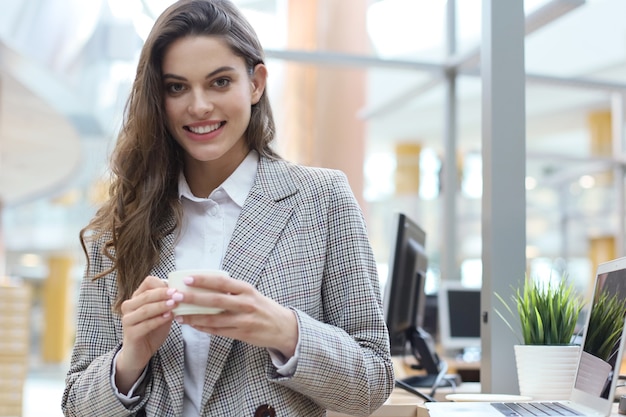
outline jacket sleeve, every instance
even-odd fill
[[[88,416],[108,416],[113,417],[134,415],[143,405],[144,399],[131,409],[127,409],[116,396],[111,383],[111,376],[113,359],[121,344],[121,337],[117,336],[121,329],[116,332],[116,325],[113,310],[114,299],[116,292],[115,276],[111,274],[94,281],[88,270],[82,280],[78,299],[76,336],[62,399],[62,409],[65,416],[79,417]],[[91,270],[102,270],[106,262],[100,254],[100,246],[95,243],[91,249]]]
[[[390,395],[394,384],[393,368],[389,348],[389,338],[384,318],[377,269],[362,213],[344,175],[336,172],[327,191],[328,197],[317,200],[326,204],[326,246],[321,291],[322,312],[320,318],[314,318],[302,311],[297,311],[300,329],[300,356],[295,374],[290,378],[281,378],[278,374],[274,376],[279,382],[305,394],[327,409],[353,415],[368,415],[381,406]]]

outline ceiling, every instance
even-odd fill
[[[0,90],[1,103],[0,110],[0,167],[2,174],[0,178],[0,199],[7,207],[49,196],[62,191],[70,178],[78,174],[81,158],[81,138],[74,127],[66,117],[58,112],[39,96],[31,91],[8,72],[0,68],[1,85]]]
[[[17,209],[42,198],[57,199],[76,185],[88,187],[104,169],[106,154],[119,122],[141,41],[130,19],[115,19],[109,6],[113,2],[102,0],[87,2],[76,0],[23,0],[5,5],[0,23],[0,197],[12,218],[7,228],[12,234],[5,238],[9,249],[33,246],[32,233],[17,233],[33,221]],[[626,91],[626,0],[580,0],[581,5],[529,33],[526,39],[526,69],[529,76],[526,90],[528,173],[546,187],[528,195],[530,219],[529,228],[538,223],[538,233],[558,248],[558,214],[561,191],[583,174],[597,168],[598,161],[591,158],[588,116],[591,111],[610,109],[615,88]],[[444,84],[433,80],[446,61],[440,45],[416,55],[415,51],[386,57],[378,50],[379,58],[423,64],[432,70],[410,70],[369,59],[368,101],[358,116],[367,121],[368,152],[373,155],[393,152],[393,142],[412,137],[441,154],[444,117]],[[481,92],[478,72],[470,67],[458,77],[459,149],[466,154],[479,154],[481,145]],[[462,206],[461,220],[469,219],[463,233],[480,236],[478,203],[470,201]],[[282,0],[239,0],[239,5],[265,13],[279,14],[286,2]],[[470,53],[479,46],[479,41],[470,37],[459,44],[461,54]],[[577,200],[571,216],[577,216],[588,210],[589,202]],[[585,198],[613,201],[612,194],[598,192]],[[476,13],[459,12],[459,20],[476,19]],[[85,223],[82,216],[71,216],[63,221]],[[437,217],[432,214],[429,228],[437,230]],[[614,223],[598,224],[598,231],[614,227]],[[14,236],[21,235],[32,237],[15,243]],[[573,232],[583,237],[590,233],[588,229]],[[434,211],[438,208],[427,201],[424,206]],[[466,8],[470,0],[460,0],[459,4]],[[552,0],[560,4],[579,0]],[[314,64],[320,57],[310,56]],[[75,242],[74,229],[69,239]],[[541,222],[549,218],[549,226]],[[405,36],[420,36],[412,32]]]

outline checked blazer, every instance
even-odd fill
[[[393,387],[393,372],[375,262],[361,211],[343,173],[334,170],[305,167],[287,162],[260,157],[256,179],[243,207],[221,266],[233,277],[252,283],[261,293],[296,311],[300,332],[300,356],[294,376],[284,377],[277,373],[266,349],[223,337],[212,336],[202,400],[202,416],[252,417],[259,406],[267,405],[274,409],[278,417],[313,417],[326,415],[326,409],[353,415],[369,415],[387,399]],[[139,390],[140,399],[129,409],[116,398],[111,382],[112,361],[122,342],[122,328],[120,318],[112,309],[117,295],[116,274],[112,273],[96,281],[92,280],[93,273],[109,266],[111,262],[101,254],[101,242],[96,242],[89,250],[93,271],[86,271],[79,294],[76,338],[62,401],[63,414],[74,417],[159,416],[181,416],[183,404],[183,340],[179,323],[173,322],[167,339],[150,361],[145,379]],[[150,273],[163,279],[176,267],[174,255],[175,235],[164,237],[160,261]]]

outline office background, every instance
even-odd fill
[[[268,54],[269,92],[278,121],[277,149],[285,156],[303,163],[344,169],[364,209],[383,281],[389,250],[389,225],[394,211],[404,211],[426,229],[430,268],[430,290],[434,291],[442,278],[480,285],[482,243],[482,98],[480,66],[482,1],[458,0],[451,5],[444,0],[237,0],[257,30]],[[34,285],[31,357],[39,364],[64,362],[69,339],[45,341],[46,326],[62,319],[61,334],[70,334],[73,296],[84,265],[77,235],[106,194],[106,159],[119,126],[142,40],[153,19],[169,2],[165,0],[20,0],[0,0],[0,189],[2,204],[0,260],[5,275]],[[582,292],[586,291],[597,262],[624,254],[624,101],[626,86],[626,3],[622,0],[525,0],[525,154],[512,154],[511,158],[525,160],[525,236],[521,236],[529,272],[545,276],[566,271]],[[60,293],[49,284],[51,278],[62,282]]]

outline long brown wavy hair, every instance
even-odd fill
[[[234,54],[244,59],[251,75],[256,64],[264,63],[263,49],[254,30],[236,6],[227,0],[180,0],[164,11],[157,20],[142,49],[133,86],[125,107],[125,118],[110,160],[112,179],[108,201],[104,203],[87,226],[80,231],[80,240],[87,259],[88,276],[98,279],[113,272],[117,272],[118,294],[115,310],[119,311],[123,301],[129,298],[159,260],[162,237],[177,230],[182,215],[178,197],[178,178],[183,166],[183,151],[167,129],[164,105],[164,87],[162,77],[162,60],[170,44],[181,37],[204,35],[220,37],[227,42]],[[265,92],[259,102],[252,106],[251,118],[245,134],[248,147],[273,160],[280,158],[269,146],[275,135],[275,127],[269,100]],[[112,262],[112,266],[101,271],[93,271],[87,243],[102,240],[102,254]]]

